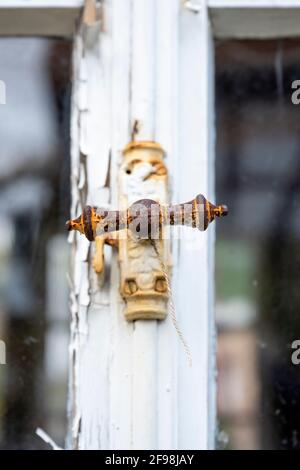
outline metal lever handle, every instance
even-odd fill
[[[226,205],[214,205],[207,200],[204,196],[200,194],[191,201],[182,204],[172,205],[162,205],[155,201],[150,199],[144,199],[134,202],[127,210],[119,211],[108,211],[104,209],[88,206],[85,207],[82,214],[77,218],[66,222],[68,230],[78,230],[81,234],[85,234],[86,238],[90,241],[94,241],[96,237],[108,233],[128,229],[136,233],[139,238],[160,238],[161,228],[167,225],[182,225],[197,228],[202,231],[206,230],[209,224],[217,217],[222,217],[227,215],[228,209]]]

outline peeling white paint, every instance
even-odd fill
[[[68,438],[68,447],[80,449],[98,449],[107,447],[107,423],[108,357],[109,345],[101,333],[109,330],[109,289],[107,285],[101,288],[91,268],[91,245],[85,237],[77,235],[68,237],[73,245],[71,304],[70,377],[69,388],[69,402],[70,434]],[[101,30],[100,23],[98,22],[90,26],[85,26],[79,30],[74,43],[74,56],[73,65],[74,81],[72,103],[71,144],[72,166],[72,202],[71,217],[77,217],[85,204],[106,205],[109,201],[109,190],[105,187],[109,166],[110,132],[109,106],[110,70],[108,62],[109,56],[105,51],[109,46],[109,41],[105,43],[105,34],[100,35]]]

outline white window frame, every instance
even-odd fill
[[[214,38],[270,38],[300,36],[300,0],[108,0],[103,1],[105,23],[100,36],[100,54],[97,61],[91,49],[83,68],[81,51],[85,40],[76,33],[74,40],[74,82],[72,124],[72,151],[73,215],[79,215],[78,182],[81,175],[79,152],[82,144],[78,122],[83,122],[86,110],[96,125],[87,160],[88,199],[91,204],[108,203],[108,190],[101,175],[108,170],[110,154],[111,181],[115,181],[121,150],[128,141],[133,120],[138,119],[144,123],[139,138],[157,139],[167,151],[167,161],[172,180],[172,201],[183,202],[202,192],[214,201]],[[215,395],[215,344],[213,275],[214,267],[214,228],[210,227],[206,234],[193,233],[189,242],[183,239],[173,245],[173,287],[177,312],[181,326],[192,350],[193,366],[190,370],[169,320],[159,324],[155,322],[127,324],[122,315],[123,306],[118,294],[118,267],[116,254],[111,256],[111,280],[94,293],[96,279],[89,272],[89,246],[82,237],[73,246],[74,283],[72,291],[71,384],[71,426],[69,446],[74,448],[135,449],[214,449],[216,428]],[[72,36],[75,31],[75,25],[84,0],[2,0],[0,6],[0,35]],[[117,201],[117,190],[112,182],[110,199],[114,206]]]

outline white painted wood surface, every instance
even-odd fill
[[[71,356],[73,373],[71,378],[72,404],[72,446],[79,448],[148,449],[209,448],[209,433],[213,442],[214,412],[213,406],[214,386],[209,371],[211,350],[212,324],[210,318],[209,257],[211,236],[193,231],[192,239],[175,241],[173,254],[174,266],[173,285],[177,311],[185,335],[191,346],[194,366],[190,369],[169,318],[165,322],[137,321],[133,324],[126,323],[122,314],[124,305],[118,294],[118,265],[115,253],[112,257],[111,275],[102,286],[98,285],[89,267],[89,249],[84,238],[76,236],[74,248],[75,274],[73,295]],[[73,215],[81,211],[79,201],[88,187],[87,200],[93,204],[108,203],[104,180],[93,176],[93,167],[97,171],[97,164],[104,170],[107,163],[108,148],[101,136],[111,138],[111,181],[115,182],[122,149],[129,139],[134,120],[139,120],[139,133],[136,139],[157,139],[165,148],[174,188],[173,201],[186,201],[201,191],[209,193],[208,174],[212,154],[210,144],[210,84],[212,69],[207,65],[211,60],[211,49],[209,23],[204,3],[201,16],[179,7],[175,0],[167,0],[162,8],[159,2],[135,0],[132,4],[123,0],[113,0],[105,13],[106,22],[100,37],[101,51],[85,50],[84,59],[81,49],[82,38],[78,37],[75,52],[77,75],[73,104],[73,176],[75,175],[73,191]],[[95,127],[87,119],[88,115],[98,126],[97,140],[87,129]],[[117,199],[117,188],[111,184],[111,200],[115,206]],[[86,161],[79,157],[80,148]]]
[[[0,5],[0,35],[10,36],[23,35],[28,35],[32,36],[36,35],[43,36],[72,36],[75,31],[76,22],[78,19],[85,0],[1,0]]]
[[[206,0],[212,20],[214,36],[220,38],[257,38],[296,37],[300,35],[299,27],[300,19],[300,0]],[[0,4],[0,35],[70,36],[74,33],[77,20],[85,0],[2,0]],[[201,9],[201,0],[192,0],[187,2],[185,8],[192,12]],[[177,5],[184,4],[183,0],[173,0]],[[160,2],[160,9],[164,8],[166,2]]]
[[[204,234],[188,228],[182,230],[184,236],[179,245],[178,274],[175,288],[177,305],[183,330],[190,343],[193,359],[193,366],[190,371],[185,365],[184,356],[180,356],[178,383],[178,420],[180,424],[178,428],[178,448],[210,448],[214,446],[215,421],[214,398],[215,391],[214,376],[214,354],[213,337],[214,333],[212,288],[213,282],[211,269],[213,265],[212,248],[214,226],[210,226]],[[194,14],[188,11],[182,11],[180,21],[179,48],[179,165],[175,176],[174,187],[179,189],[179,201],[188,201],[198,193],[204,193],[210,200],[214,201],[213,185],[214,165],[213,142],[213,85],[214,81],[212,40],[210,26],[205,1],[200,1],[200,14]]]
[[[208,371],[212,330],[209,308],[208,266],[210,237],[194,231],[192,244],[189,240],[175,240],[173,254],[173,285],[177,311],[183,331],[192,349],[194,363],[190,369],[169,317],[165,322],[149,321],[125,322],[123,315],[124,304],[119,295],[119,272],[116,252],[107,258],[107,276],[100,286],[90,268],[90,249],[83,237],[77,236],[74,246],[74,279],[73,284],[71,360],[72,372],[70,383],[72,435],[69,446],[78,448],[147,449],[208,448],[209,432],[213,437],[214,411],[209,403],[215,389]],[[140,121],[137,139],[158,140],[167,152],[167,164],[170,169],[174,202],[191,198],[201,191],[208,193],[208,168],[212,153],[209,147],[211,123],[207,121],[212,104],[208,99],[211,69],[207,67],[211,57],[209,24],[205,4],[200,15],[195,15],[173,0],[166,0],[162,6],[160,2],[112,0],[106,3],[104,15],[105,19],[98,42],[88,49],[79,34],[76,40],[75,57],[76,75],[73,102],[72,152],[73,198],[73,216],[81,211],[80,200],[85,199],[92,204],[102,205],[109,202],[116,208],[118,198],[117,175],[122,149],[129,140],[133,122]],[[110,148],[110,190],[104,186]],[[96,176],[100,167],[102,176]]]
[[[156,34],[155,49],[156,57],[155,80],[156,85],[155,96],[155,122],[154,137],[166,151],[166,162],[170,177],[170,201],[175,202],[179,200],[178,188],[174,185],[173,177],[176,173],[178,164],[178,128],[179,110],[178,103],[179,85],[178,80],[179,24],[180,4],[171,0],[160,1],[156,0]],[[178,445],[178,354],[184,355],[182,346],[179,342],[169,315],[164,322],[158,323],[157,340],[157,362],[158,366],[157,375],[157,449],[176,449]],[[172,254],[172,270],[173,288],[175,288],[175,280],[178,274],[178,256],[178,242],[174,239]],[[184,367],[188,367],[187,360]]]
[[[159,366],[157,352],[157,330],[159,326],[156,321],[143,321],[135,321],[133,329],[133,372],[132,395],[132,446],[136,449],[152,449],[157,448],[157,398],[157,379]],[[155,81],[156,61],[155,53],[156,13],[155,3],[147,0],[133,0],[132,7],[132,57],[131,108],[131,124],[136,120],[140,123],[137,140],[153,140],[155,124],[155,91],[156,85]]]
[[[132,342],[134,324],[126,322],[123,313],[124,303],[119,293],[119,269],[117,252],[114,252],[112,259],[109,281],[110,283],[111,321],[109,378],[110,390],[109,408],[110,416],[108,428],[110,439],[109,448],[114,449],[132,449],[132,375],[133,371],[132,354],[133,340]],[[111,27],[112,45],[112,60],[111,65],[112,69],[111,116],[112,135],[111,158],[111,168],[110,175],[111,181],[116,183],[111,186],[111,203],[114,208],[118,207],[118,185],[116,184],[118,177],[118,168],[122,160],[122,150],[125,144],[130,138],[131,127],[130,122],[130,88],[131,66],[131,33],[132,11],[130,2],[121,0],[113,0],[112,5]]]
[[[68,447],[78,449],[110,448],[108,427],[109,419],[109,381],[111,312],[109,284],[102,279],[98,279],[91,268],[91,258],[93,249],[85,238],[72,234],[70,238],[73,243],[73,262],[71,288],[71,317],[69,411],[71,426]],[[110,137],[110,126],[111,63],[109,26],[109,13],[107,9],[107,32],[97,23],[89,28],[85,27],[76,37],[74,51],[74,80],[72,106],[72,217],[81,212],[83,205],[87,203],[98,206],[107,205],[109,201],[109,192],[105,185],[109,169]],[[111,257],[108,251],[106,259],[108,265]]]

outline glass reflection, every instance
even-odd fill
[[[66,277],[68,250],[63,225],[69,211],[69,139],[70,67],[71,43],[67,41],[35,38],[11,39],[1,38],[0,43],[0,79],[6,83],[6,104],[0,106],[0,137],[1,147],[0,170],[0,338],[6,344],[6,365],[0,365],[0,448],[6,449],[48,448],[35,433],[37,427],[42,427],[62,446],[65,433],[65,417],[68,329],[67,325],[68,305],[68,291]]]

